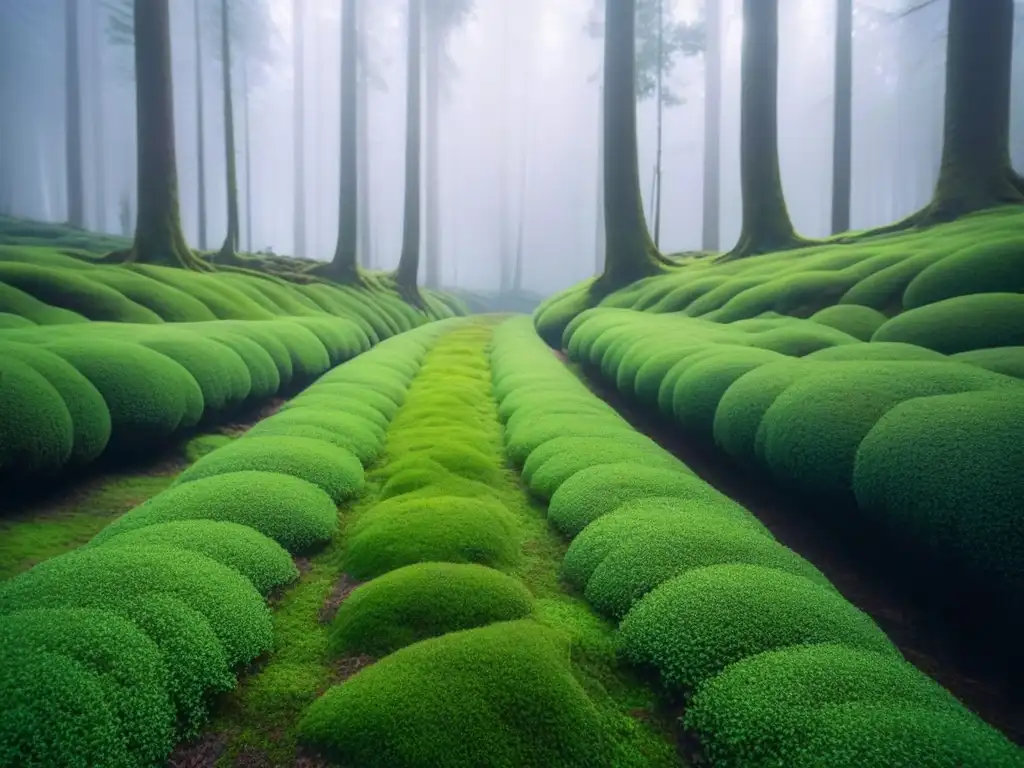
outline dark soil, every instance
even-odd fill
[[[346,574],[342,574],[325,600],[319,612],[319,621],[323,624],[327,624],[332,621],[340,606],[355,589],[363,583]]]
[[[885,537],[835,521],[856,520],[855,509],[846,514],[828,500],[808,500],[782,490],[767,479],[740,466],[708,443],[684,434],[661,416],[631,405],[617,390],[603,384],[597,371],[584,379],[594,393],[614,408],[636,428],[684,462],[698,476],[751,511],[779,541],[815,565],[849,601],[871,616],[910,662],[944,686],[973,711],[1018,744],[1024,745],[1024,696],[1016,682],[1020,674],[1020,660],[1012,650],[1018,635],[1012,627],[998,626],[1006,612],[964,586],[962,580],[919,563],[909,562],[906,553],[882,544]]]
[[[334,678],[337,683],[343,683],[363,669],[375,663],[376,659],[368,655],[362,654],[353,656],[346,656],[338,659],[333,666],[334,674]]]
[[[167,768],[212,768],[223,753],[226,745],[227,739],[225,735],[220,733],[211,733],[203,736],[198,740],[194,742],[179,744],[168,758]]]

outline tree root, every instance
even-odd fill
[[[796,236],[772,243],[759,242],[749,237],[742,238],[733,249],[714,258],[714,263],[726,263],[764,254],[813,246],[822,243],[819,241]]]

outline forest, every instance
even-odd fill
[[[1024,1],[982,0],[0,0],[0,434],[0,768],[781,768],[1024,768],[1024,176]]]

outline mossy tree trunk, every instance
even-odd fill
[[[853,0],[837,0],[835,51],[833,164],[832,193],[832,234],[844,232],[850,229],[851,202],[852,126]]]
[[[230,264],[236,260],[240,232],[236,153],[232,89],[232,75],[230,33],[230,20],[228,0],[221,0],[221,42],[222,52],[224,116],[224,131],[226,167],[227,213],[227,230],[223,244],[217,256],[218,262]]]
[[[243,79],[243,86],[242,91],[243,103],[244,140],[245,152],[244,156],[245,174],[246,222],[246,229],[245,248],[249,253],[253,253],[253,238],[252,234],[253,218],[252,175],[251,148],[250,107],[250,89],[248,73],[248,59],[243,57],[242,65]]]
[[[358,16],[359,74],[357,95],[358,101],[357,111],[358,117],[359,208],[358,245],[361,267],[372,268],[371,193],[370,162],[371,158],[370,146],[369,105],[370,74],[366,22],[367,13],[363,12]]]
[[[200,249],[208,248],[207,229],[207,213],[206,190],[205,133],[203,73],[203,60],[200,0],[195,0],[194,7],[194,25],[196,68],[196,79],[197,159],[197,213],[199,244]]]
[[[305,148],[304,143],[305,121],[305,99],[304,0],[294,0],[293,9],[294,89],[294,120],[293,124],[294,138],[294,206],[293,217],[294,235],[293,250],[296,257],[306,256]]]
[[[169,10],[169,0],[134,0],[134,46],[136,91],[138,183],[136,228],[133,246],[129,252],[111,254],[107,259],[209,270],[208,265],[196,257],[187,246],[181,227],[176,164]]]
[[[702,246],[705,251],[718,251],[720,246],[720,156],[722,59],[721,44],[722,13],[720,3],[710,1],[706,6],[706,17],[705,24],[706,44],[704,53],[705,75],[705,93]]]
[[[662,258],[651,238],[645,219],[640,188],[637,152],[637,139],[635,57],[635,0],[606,0],[604,58],[603,151],[606,258],[604,272],[593,285],[592,292],[597,296],[602,296],[639,279],[656,274],[660,271]]]
[[[653,223],[653,241],[660,250],[660,241],[662,202],[663,123],[664,103],[663,87],[664,71],[664,29],[665,25],[664,0],[658,0],[658,18],[657,59],[659,63],[657,70],[656,85],[656,150],[655,173],[655,187],[652,204],[654,208]]]
[[[422,144],[421,125],[422,0],[409,0],[409,11],[407,41],[407,85],[405,169],[404,217],[402,250],[395,280],[403,292],[412,297],[418,296],[417,284],[420,255],[421,207],[421,148]]]
[[[441,280],[440,227],[439,133],[440,107],[441,56],[445,33],[434,14],[427,12],[426,83],[426,139],[425,232],[426,286],[439,289]]]
[[[797,247],[806,242],[797,237],[789,216],[782,188],[778,149],[778,0],[743,0],[744,37],[741,65],[741,176],[743,222],[740,238],[733,250],[720,259],[728,261],[762,253]]]
[[[67,222],[74,227],[85,228],[84,189],[84,179],[82,149],[82,104],[80,58],[79,0],[65,0],[65,127]]]

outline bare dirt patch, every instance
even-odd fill
[[[227,742],[227,736],[222,733],[208,733],[196,741],[178,745],[168,758],[167,768],[212,768],[223,753]]]
[[[346,574],[342,574],[331,590],[319,612],[318,616],[320,623],[327,624],[332,621],[340,606],[355,589],[363,583]]]

